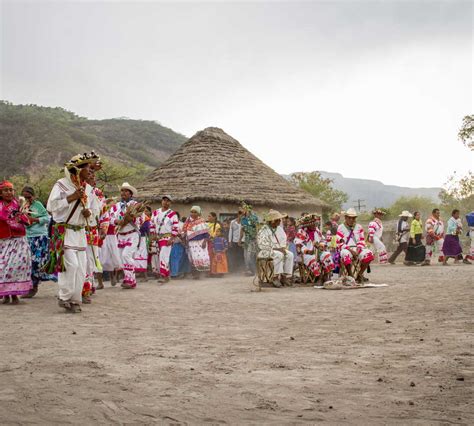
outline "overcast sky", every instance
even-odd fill
[[[154,120],[188,136],[208,126],[221,127],[278,172],[323,170],[341,173],[346,176],[381,180],[385,183],[408,186],[440,186],[454,170],[461,174],[473,168],[473,155],[456,139],[463,115],[473,114],[473,4],[469,1],[432,2],[428,1],[234,2],[206,2],[14,1],[2,0],[1,98],[14,102],[63,107],[89,118],[125,117]]]

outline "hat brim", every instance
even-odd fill
[[[282,219],[286,217],[287,217],[287,215],[279,214],[280,215],[276,215],[269,217],[266,218],[266,222],[273,222],[273,221]]]
[[[131,192],[133,196],[137,196],[138,191],[134,187],[130,186],[122,186],[121,185],[120,190],[127,190]]]

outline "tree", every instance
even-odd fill
[[[389,208],[388,210],[390,217],[398,217],[402,211],[406,210],[412,213],[416,211],[420,212],[423,217],[428,217],[431,213],[434,208],[439,207],[431,198],[418,196],[409,197],[405,196],[402,196],[395,201]]]
[[[474,150],[474,115],[468,115],[463,118],[463,122],[458,134],[459,139],[463,142],[463,144],[471,150]]]
[[[133,164],[126,166],[122,164],[114,163],[104,159],[102,169],[96,173],[97,186],[108,196],[113,195],[117,195],[119,191],[119,187],[123,182],[127,181],[132,184],[143,181],[146,175],[150,172],[150,168],[148,168],[142,164]]]
[[[458,179],[456,175],[450,176],[444,186],[439,195],[442,203],[443,211],[445,214],[450,215],[453,209],[459,209],[463,213],[474,211],[474,172],[468,172],[468,174]]]
[[[10,178],[15,187],[18,196],[23,187],[27,185],[33,187],[35,190],[36,196],[44,205],[46,203],[54,183],[63,176],[62,171],[58,166],[48,166],[41,174],[30,177],[26,175],[15,175]]]
[[[328,178],[323,178],[320,173],[315,171],[316,172],[303,173],[305,172],[293,173],[291,176],[291,180],[300,188],[323,201],[329,205],[332,211],[340,211],[344,203],[348,201],[348,195],[344,192],[336,189],[332,187],[333,180]]]

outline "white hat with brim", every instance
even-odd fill
[[[401,217],[411,217],[413,216],[409,211],[405,210],[398,216]]]
[[[344,212],[344,216],[349,217],[357,217],[358,215],[358,214],[354,208],[349,208],[348,210]]]
[[[173,201],[172,197],[168,194],[166,194],[161,197],[162,200],[166,198],[167,199],[171,202]]]
[[[287,214],[284,214],[272,209],[270,209],[268,213],[265,216],[266,223],[267,222],[271,222],[277,220],[282,219],[288,216]]]
[[[129,190],[132,194],[133,196],[137,196],[138,192],[136,188],[131,185],[127,182],[124,182],[120,188],[120,190]]]

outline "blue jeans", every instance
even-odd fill
[[[254,274],[256,273],[256,260],[257,248],[256,241],[253,241],[249,242],[245,242],[244,247],[244,258],[246,269]]]

